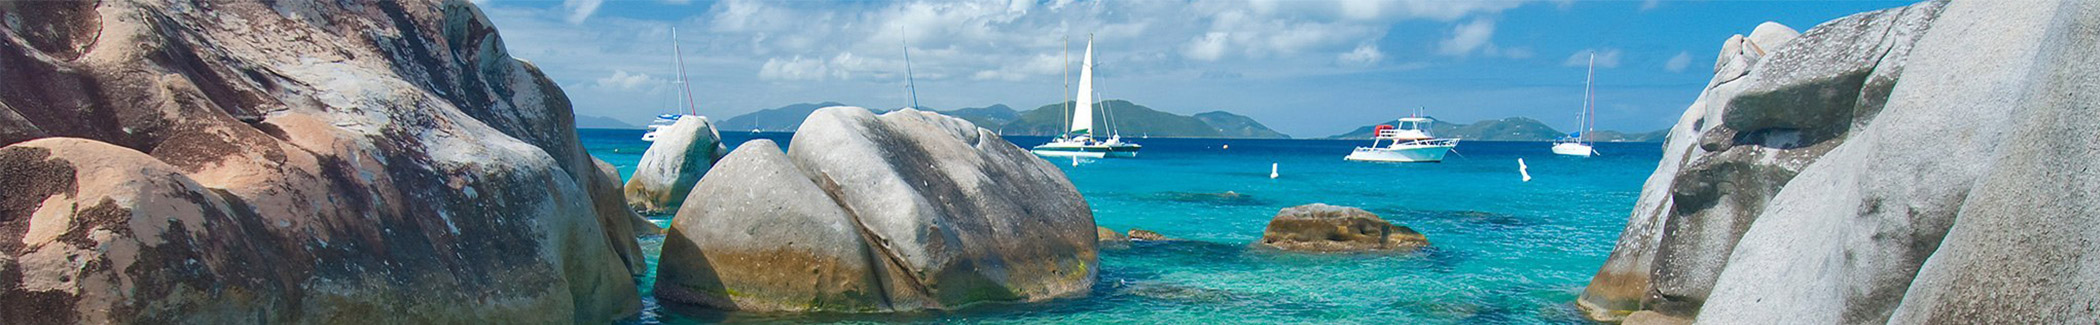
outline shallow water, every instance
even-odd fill
[[[1570,303],[1609,253],[1644,180],[1660,158],[1659,143],[1599,144],[1600,158],[1554,157],[1545,142],[1465,142],[1444,163],[1408,164],[1346,162],[1339,158],[1367,141],[1204,139],[1133,139],[1146,146],[1139,159],[1094,160],[1050,159],[1066,172],[1094,210],[1097,223],[1115,230],[1147,229],[1187,241],[1135,243],[1101,250],[1101,278],[1090,296],[1038,304],[977,306],[960,311],[874,315],[775,315],[662,308],[646,295],[654,273],[643,279],[646,313],[637,323],[701,323],[721,321],[1008,323],[1419,323],[1507,324],[1585,323]],[[1301,255],[1249,250],[1271,217],[1281,208],[1315,202],[1360,207],[1426,234],[1435,248],[1404,254]],[[618,166],[625,178],[648,144],[638,140],[640,130],[581,130],[586,147],[596,156]],[[723,136],[735,145],[755,136],[786,144],[790,133],[732,133]],[[1534,179],[1524,183],[1517,173],[1517,158],[1524,158]],[[644,238],[652,268],[661,238]],[[1024,147],[1046,141],[1040,137],[1008,137]],[[1268,178],[1270,163],[1278,164],[1281,178]]]

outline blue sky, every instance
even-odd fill
[[[1585,53],[1599,53],[1596,86],[1600,129],[1643,131],[1662,129],[1673,123],[1707,81],[1722,41],[1771,20],[1805,31],[1819,23],[1854,13],[1904,5],[1905,1],[1289,1],[1262,0],[1128,1],[787,1],[705,0],[567,1],[480,0],[514,56],[537,63],[570,94],[579,114],[611,117],[637,124],[677,106],[671,28],[676,27],[700,113],[717,119],[793,103],[835,101],[864,107],[907,107],[901,42],[909,40],[921,106],[944,109],[1005,104],[1023,110],[1065,99],[1060,55],[1068,35],[1076,52],[1090,33],[1096,37],[1098,89],[1105,98],[1130,100],[1156,109],[1187,114],[1221,109],[1253,117],[1275,129],[1299,137],[1322,137],[1397,117],[1418,106],[1444,120],[1461,123],[1513,116],[1534,117],[1563,130],[1572,129],[1580,106]]]

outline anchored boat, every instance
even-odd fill
[[[1069,102],[1070,104],[1083,105],[1087,107],[1067,109],[1071,112],[1067,132],[1048,143],[1034,147],[1030,150],[1037,155],[1064,157],[1105,158],[1113,157],[1122,158],[1135,158],[1142,145],[1122,141],[1111,123],[1109,137],[1104,140],[1094,138],[1093,112],[1100,104],[1092,102],[1095,96],[1092,79],[1092,41],[1090,36],[1083,60],[1076,101]],[[1105,114],[1108,107],[1099,107]]]
[[[685,118],[704,118],[697,114],[697,106],[691,94],[682,59],[682,50],[677,43],[675,27],[671,33],[674,45],[674,53],[678,67],[678,78],[676,82],[682,87],[684,100],[680,102],[681,107],[677,109],[677,113],[660,114],[650,123],[646,126],[647,131],[640,139],[651,142],[657,139],[659,130],[668,127]]]
[[[1593,128],[1594,122],[1594,99],[1591,86],[1594,74],[1594,66],[1595,52],[1590,54],[1590,67],[1585,79],[1584,105],[1578,116],[1578,131],[1567,137],[1557,140],[1551,149],[1555,154],[1562,155],[1587,157],[1597,154],[1590,143],[1584,140]]]
[[[1397,125],[1379,125],[1374,128],[1373,145],[1368,147],[1358,147],[1344,160],[1382,162],[1441,162],[1446,154],[1454,148],[1460,139],[1437,139],[1429,133],[1430,126],[1435,120],[1423,117],[1399,118]]]

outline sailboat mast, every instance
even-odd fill
[[[682,56],[682,49],[677,40],[675,26],[671,30],[674,47],[674,52],[678,66],[678,77],[686,100],[686,104],[688,115],[697,115],[697,105],[692,96],[690,89],[690,84],[686,74],[686,70]]]
[[[1578,135],[1577,142],[1585,142],[1586,138],[1590,135],[1594,120],[1594,112],[1592,87],[1594,72],[1595,51],[1593,50],[1589,57],[1589,61],[1585,81],[1584,105],[1578,127],[1583,128]]]
[[[1064,36],[1064,49],[1061,55],[1061,61],[1064,66],[1061,70],[1063,74],[1062,80],[1064,88],[1060,95],[1062,97],[1071,93],[1071,82],[1070,69],[1071,63],[1069,59],[1069,36]],[[1063,119],[1066,123],[1065,127],[1061,130],[1064,135],[1069,136],[1070,134],[1072,109],[1072,103],[1069,99],[1068,101],[1062,101],[1063,108],[1060,113],[1063,113]]]
[[[907,89],[908,89],[911,102],[911,108],[916,109],[920,107],[916,99],[915,77],[912,71],[909,55],[909,50],[908,41],[903,41],[900,36],[900,42],[903,42],[904,46],[904,58],[907,64],[907,74],[908,78]]]

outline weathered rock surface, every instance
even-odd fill
[[[102,2],[0,2],[7,25],[0,35],[0,180],[0,254],[0,323],[601,323],[633,315],[640,306],[630,267],[640,266],[631,226],[616,226],[626,216],[603,213],[594,203],[620,201],[610,180],[597,171],[575,136],[568,99],[536,67],[508,56],[491,24],[468,2]]]
[[[1406,250],[1429,246],[1426,237],[1408,227],[1392,224],[1367,211],[1356,208],[1315,203],[1282,209],[1272,219],[1265,230],[1262,239],[1254,245],[1290,251],[1327,252]]]
[[[637,165],[635,172],[624,186],[627,203],[634,210],[643,214],[658,215],[676,212],[694,186],[728,150],[720,141],[720,136],[706,118],[697,116],[683,116],[672,125],[658,130],[658,138],[652,142]]]
[[[1128,231],[1127,238],[1130,240],[1155,241],[1171,240],[1172,239],[1154,231],[1139,229],[1132,229]]]
[[[1086,294],[1096,277],[1096,234],[1086,232],[1094,225],[1090,210],[1059,169],[989,132],[956,118],[909,109],[876,115],[856,106],[819,109],[806,119],[784,158],[771,142],[749,142],[723,160],[719,170],[703,177],[675,218],[659,270],[659,299],[736,310],[890,311],[958,308],[981,302],[1032,301]]]
[[[1097,241],[1104,242],[1125,241],[1129,239],[1126,236],[1111,229],[1097,226],[1096,233]]]
[[[2076,1],[2000,2],[1932,2],[1851,16],[1820,25],[1758,60],[1740,79],[1720,76],[1677,126],[1697,136],[1674,136],[1618,247],[1579,302],[1597,318],[1635,313],[1713,323],[2094,323],[2100,272],[2082,271],[2100,252],[2088,239],[2099,228],[2084,169],[2095,158],[2093,105],[2100,83],[2091,78],[2100,60],[2091,50],[2100,40],[2100,5]],[[1724,163],[1756,168],[1699,169]],[[1755,148],[1754,155],[1730,155],[1744,147]]]

